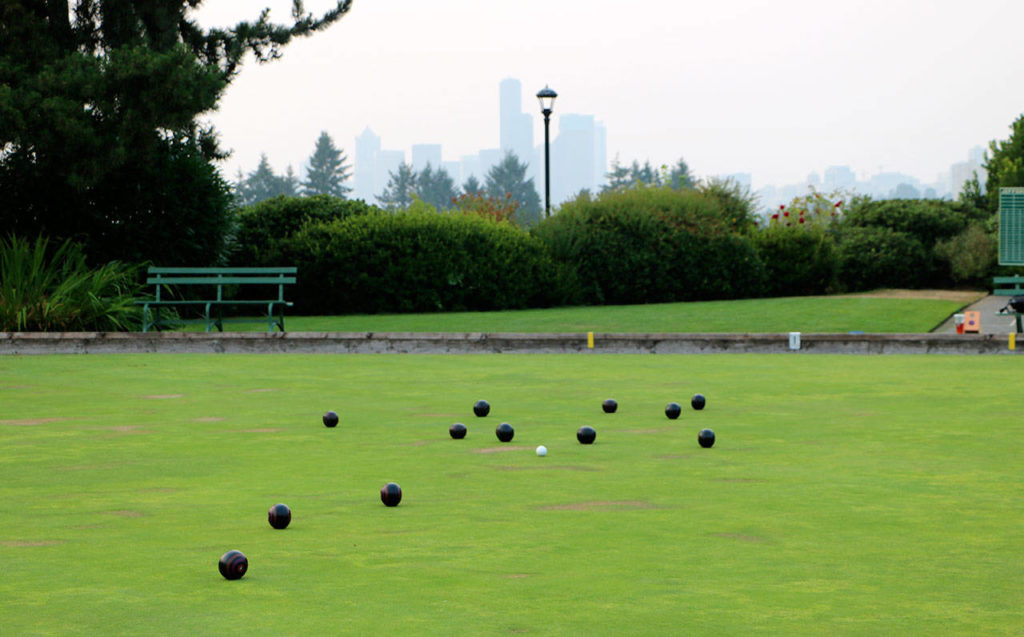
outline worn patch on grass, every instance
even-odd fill
[[[18,419],[0,420],[0,425],[17,426],[31,426],[67,420],[66,418],[40,418],[36,419]]]
[[[457,419],[465,417],[465,414],[449,413],[420,413],[418,414],[413,414],[412,417],[419,418],[452,418]]]
[[[503,471],[551,470],[560,470],[590,472],[599,472],[604,470],[599,468],[583,466],[559,465],[547,464],[543,462],[528,466],[498,466],[492,467],[496,470]]]
[[[193,422],[201,423],[218,422],[226,420],[222,417],[202,417],[194,419],[193,418]]]
[[[40,540],[32,541],[10,540],[0,541],[0,545],[7,547],[30,547],[53,546],[62,544],[66,541],[58,540]]]
[[[532,447],[518,446],[510,446],[506,445],[502,446],[481,448],[473,450],[474,453],[486,454],[503,452],[532,449]]]
[[[277,391],[276,389],[272,388],[259,388],[255,389],[246,390],[243,392],[249,394],[258,393],[263,393]]]
[[[184,394],[161,394],[157,395],[147,395],[143,396],[143,398],[155,400],[173,399],[182,398]]]
[[[144,429],[137,425],[127,425],[123,426],[113,426],[106,429],[115,433],[111,435],[121,435],[144,434],[151,434],[152,431]]]
[[[730,483],[763,483],[768,481],[760,478],[740,478],[720,478],[715,481],[721,482]]]
[[[651,509],[655,507],[647,502],[635,500],[629,501],[592,501],[540,507],[541,510],[578,510],[576,511],[603,509]]]
[[[275,433],[280,432],[285,430],[281,428],[249,428],[251,429],[231,430],[229,432],[236,433]]]
[[[694,454],[662,454],[654,456],[657,459],[687,459],[691,458]]]
[[[669,430],[665,428],[646,428],[648,429],[643,429],[627,430],[622,433],[639,435],[642,434],[652,434],[663,433]]]
[[[715,533],[714,536],[720,538],[737,540],[742,542],[753,543],[763,543],[767,541],[766,538],[758,536],[738,533]]]
[[[173,488],[161,488],[152,488],[140,489],[136,491],[139,493],[175,493],[179,491],[179,489]]]
[[[987,293],[975,291],[941,290],[919,290],[897,289],[886,289],[869,292],[845,295],[840,296],[871,298],[914,299],[954,301],[965,303],[971,303],[985,297]]]
[[[504,576],[507,579],[521,579],[533,576],[531,574],[521,573],[515,573],[513,574],[508,574]]]
[[[104,514],[127,518],[136,518],[144,516],[141,512],[132,510],[114,510],[112,511],[107,511],[103,512]]]

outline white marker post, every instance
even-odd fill
[[[801,332],[789,332],[789,350],[797,351],[801,349]]]

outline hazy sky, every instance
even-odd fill
[[[535,114],[535,142],[543,141],[542,120],[534,93],[548,84],[559,93],[552,122],[554,136],[560,112],[593,114],[608,127],[608,157],[668,164],[682,156],[698,176],[750,171],[755,186],[796,182],[829,165],[850,165],[860,177],[883,170],[904,172],[930,183],[976,146],[1008,137],[1010,123],[1024,111],[1024,54],[1018,37],[1024,20],[1022,0],[720,0],[716,2],[671,2],[667,0],[356,0],[350,13],[326,31],[288,45],[281,60],[264,65],[248,61],[211,118],[234,155],[225,164],[226,177],[254,169],[263,151],[280,172],[290,163],[300,174],[322,129],[354,159],[354,138],[369,124],[386,148],[409,151],[413,143],[441,143],[445,161],[499,145],[498,83],[507,76],[520,79],[524,89],[523,110]],[[237,1],[207,0],[198,16],[202,24],[220,26],[255,17],[264,6],[278,22],[290,19],[290,0]],[[328,0],[306,0],[306,9],[316,12],[334,4]]]

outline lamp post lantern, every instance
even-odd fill
[[[553,105],[558,93],[546,86],[536,94],[540,103],[541,111],[544,117],[545,133],[545,216],[550,217],[550,163],[549,140],[549,126],[550,116],[553,110]]]

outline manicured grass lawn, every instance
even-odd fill
[[[335,316],[286,316],[285,325],[289,332],[544,332],[560,333],[603,332],[636,333],[688,332],[747,332],[776,333],[794,331],[810,333],[843,333],[851,331],[874,333],[922,333],[931,331],[965,304],[957,301],[910,298],[877,298],[862,296],[834,296],[830,297],[801,297],[620,306],[577,307],[495,312],[463,312],[420,314]],[[226,323],[227,331],[266,331],[266,319],[242,323]],[[194,332],[204,327],[192,324],[187,328]]]
[[[4,634],[427,634],[1010,635],[1024,627],[1024,427],[1018,383],[1024,364],[1018,357],[726,355],[714,356],[86,355],[0,358],[0,625]],[[231,548],[247,553],[251,570],[241,581],[227,582],[217,572],[217,558]],[[687,403],[695,391],[707,395],[708,407],[670,422],[662,413],[667,401]],[[284,501],[295,513],[289,529],[275,532],[266,522],[267,508]],[[393,479],[405,490],[400,507],[383,507],[378,488]],[[594,446],[578,445],[574,431],[585,423],[598,429]],[[516,426],[515,440],[502,446],[492,432],[504,420]],[[697,447],[697,431],[714,428],[718,441],[712,450]],[[483,397],[494,406],[488,419],[474,418],[471,404]],[[446,431],[457,420],[470,427],[467,439],[453,442]],[[342,415],[337,429],[324,429],[319,417],[330,408]],[[609,396],[619,400],[619,413],[604,415],[599,404]],[[533,454],[539,443],[550,449],[546,459]]]

